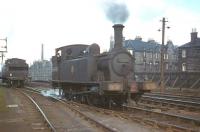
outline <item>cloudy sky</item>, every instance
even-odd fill
[[[55,48],[66,45],[73,44],[82,43],[86,44],[97,43],[101,46],[101,51],[106,51],[109,47],[109,40],[111,35],[113,35],[112,22],[107,17],[105,11],[107,7],[108,0],[0,0],[0,39],[7,37],[8,39],[8,53],[5,54],[7,59],[15,57],[19,58],[26,59],[29,64],[36,60],[39,60],[41,55],[41,44],[44,43],[44,58],[49,60],[54,53]],[[200,32],[200,7],[199,9],[200,1],[198,0],[124,0],[111,0],[108,2],[122,3],[127,6],[129,17],[124,23],[125,27],[124,32],[125,39],[133,39],[137,36],[141,36],[146,41],[149,39],[154,39],[159,42],[161,42],[161,32],[156,31],[161,27],[161,21],[162,17],[166,17],[168,21],[167,25],[171,27],[170,29],[166,31],[166,39],[172,40],[174,44],[179,45],[183,44],[189,41],[192,28],[196,28]],[[0,45],[4,45],[4,41],[0,40]]]

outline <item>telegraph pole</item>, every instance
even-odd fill
[[[165,35],[165,26],[166,22],[169,22],[167,21],[166,20],[164,16],[162,20],[161,19],[162,25],[162,38],[161,53],[161,57],[160,70],[161,74],[160,75],[161,83],[160,87],[161,85],[160,90],[162,92],[164,92],[165,87],[164,84],[164,49]]]

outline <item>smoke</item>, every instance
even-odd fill
[[[113,22],[111,23],[117,24],[115,23],[122,24],[127,20],[129,16],[129,12],[127,7],[126,4],[122,3],[110,2],[106,2],[104,8],[105,6],[104,12],[105,10],[106,16],[107,18]]]

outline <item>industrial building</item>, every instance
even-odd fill
[[[41,56],[41,60],[33,62],[33,63],[29,68],[29,76],[30,76],[32,81],[48,81],[52,79],[52,65],[51,61],[47,60],[44,60],[43,53],[43,43],[42,45]]]
[[[29,70],[29,74],[31,78],[32,81],[47,81],[51,80],[52,76],[52,65],[51,61],[45,60],[41,61],[37,61],[33,62],[34,63],[30,66]]]

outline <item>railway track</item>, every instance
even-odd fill
[[[99,121],[94,119],[89,116],[88,116],[83,112],[82,112],[78,109],[77,108],[81,106],[76,103],[71,101],[61,100],[56,99],[59,101],[69,108],[72,111],[76,113],[80,116],[82,117],[91,123],[97,125],[95,126],[99,127],[105,131],[113,132],[117,132],[118,131],[114,128],[111,128],[107,125],[103,123],[102,123]]]
[[[124,106],[124,110],[126,110],[126,112],[130,112],[130,114],[136,118],[140,119],[146,123],[148,124],[162,128],[164,128],[167,130],[174,131],[178,131],[182,132],[183,131],[196,132],[200,131],[200,118],[197,118],[189,116],[182,115],[170,113],[164,112],[154,109],[150,109],[137,107],[129,106]]]
[[[169,108],[167,109],[172,109],[176,108],[177,109],[186,111],[191,112],[200,112],[200,99],[198,102],[197,98],[194,102],[194,99],[189,100],[191,99],[187,97],[183,97],[166,95],[156,94],[145,94],[145,96],[144,94],[139,102],[141,104],[146,104],[151,105],[155,107],[160,107],[158,108],[165,110],[163,109]],[[183,98],[184,98],[183,100],[182,98]],[[185,98],[187,98],[186,100]]]
[[[200,131],[200,119],[194,117],[171,113],[167,112],[163,112],[158,109],[147,107],[149,108],[140,107],[139,105],[134,107],[124,105],[123,108],[123,112],[121,111],[116,111],[89,106],[84,104],[80,104],[75,102],[57,99],[60,101],[74,111],[75,111],[78,113],[82,112],[81,111],[75,108],[78,108],[83,107],[88,109],[91,111],[97,111],[97,112],[106,114],[112,116],[125,119],[131,121],[138,122],[142,124],[146,124],[151,126],[155,128],[159,128],[170,131],[181,131],[179,132],[185,131],[189,131],[193,132]],[[114,129],[110,130],[113,131],[117,131]],[[97,122],[97,124],[101,123],[102,122]],[[91,119],[86,119],[89,120]]]
[[[192,96],[186,95],[188,96],[184,95],[180,95],[174,94],[163,93],[157,92],[158,93],[154,92],[156,93],[145,93],[145,95],[153,96],[160,97],[164,97],[174,99],[183,100],[196,102],[200,102],[200,97],[196,96]]]
[[[180,132],[184,131],[188,131],[195,132],[200,130],[200,119],[196,119],[191,117],[184,117],[183,115],[179,115],[167,113],[159,112],[152,110],[143,108],[126,106],[123,107],[123,112],[118,111],[99,108],[75,102],[70,101],[63,101],[69,105],[67,106],[82,107],[89,109],[91,111],[96,111],[100,113],[106,114],[112,116],[125,119],[131,121],[138,122],[142,124],[147,124],[155,128],[155,126],[162,129],[170,131],[180,131]]]
[[[186,117],[182,115],[180,115],[169,113],[157,111],[154,110],[156,109],[152,109],[142,108],[138,106],[133,107],[124,105],[123,108],[123,112],[117,110],[111,110],[94,107],[89,106],[84,104],[78,104],[78,105],[82,107],[86,107],[92,111],[93,110],[106,114],[121,118],[129,120],[143,124],[147,124],[153,127],[159,128],[170,131],[181,131],[179,132],[186,131],[196,132],[200,131],[200,119],[198,119],[191,117]],[[74,103],[77,104],[75,101]]]
[[[114,128],[110,127],[106,124],[103,123],[99,121],[94,119],[83,112],[79,110],[79,106],[76,104],[70,101],[68,101],[54,97],[50,97],[57,101],[61,103],[63,105],[69,109],[77,115],[83,119],[97,128],[101,131],[112,132],[116,132],[118,131]],[[34,90],[29,87],[28,90],[25,91],[36,93],[35,94],[41,95],[41,89],[37,89],[35,90],[34,88]]]
[[[18,91],[28,98],[32,103],[33,105],[34,103],[34,105],[37,110],[41,115],[43,117],[44,121],[48,126],[48,127],[51,131],[56,132],[56,130],[52,124],[49,120],[44,112],[34,99],[29,95],[26,93],[22,91],[19,91],[18,89]]]

